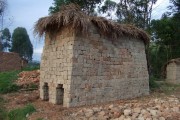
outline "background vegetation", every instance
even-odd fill
[[[150,31],[152,39],[152,40],[149,47],[149,51],[150,61],[151,71],[153,76],[159,78],[164,78],[165,76],[163,72],[165,68],[164,67],[167,62],[171,59],[179,58],[180,56],[180,14],[180,0],[170,0],[170,2],[174,5],[169,6],[169,11],[165,13],[164,14],[160,20],[152,20],[150,26]]]

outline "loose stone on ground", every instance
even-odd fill
[[[116,103],[108,105],[103,106],[105,107],[99,106],[81,110],[77,112],[77,116],[73,116],[76,117],[78,119],[82,119],[95,120],[136,120],[162,120],[171,119],[172,115],[174,120],[178,120],[178,116],[180,116],[180,112],[179,110],[180,106],[179,101],[178,99],[173,97],[174,98],[170,98],[162,99],[161,98],[157,99],[157,98],[149,100],[148,102],[142,102],[142,103],[137,101],[133,103],[128,103],[124,104],[122,103],[118,104]]]

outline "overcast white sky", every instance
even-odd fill
[[[18,27],[25,27],[29,35],[29,36],[34,48],[33,60],[37,60],[40,61],[40,57],[42,52],[43,44],[44,46],[44,41],[34,37],[33,32],[33,27],[36,21],[40,18],[48,15],[48,10],[51,5],[52,5],[53,1],[54,0],[8,0],[8,6],[7,13],[6,17],[5,22],[6,23],[4,27],[6,27],[10,28],[11,34],[15,28]],[[162,13],[164,13],[165,12],[167,7],[169,4],[169,0],[158,0],[155,6],[154,5],[154,10],[152,14],[152,18],[157,19],[161,18]],[[118,0],[113,0],[116,1],[120,1]]]

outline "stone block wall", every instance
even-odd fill
[[[57,98],[57,94],[62,92],[57,92],[58,84],[63,86],[63,107],[69,107],[94,104],[117,100],[122,99],[131,98],[143,95],[149,95],[149,88],[147,64],[145,50],[145,46],[142,40],[126,37],[119,38],[118,40],[110,40],[101,36],[98,33],[96,29],[92,26],[89,30],[88,36],[84,36],[80,34],[75,36],[73,31],[65,27],[55,38],[51,38],[46,35],[46,42],[43,51],[41,66],[40,97],[44,100],[43,87],[46,82],[49,88],[48,87],[49,94],[48,92],[49,101],[53,103],[58,103]]]
[[[18,53],[6,52],[0,52],[0,72],[10,71],[15,70],[20,70],[24,65],[25,67],[27,63],[24,62],[23,64],[23,61],[19,55]]]
[[[89,36],[85,38],[80,36],[75,38],[73,50],[73,59],[74,59],[73,63],[71,83],[71,91],[70,89],[71,97],[70,106],[89,105],[93,104],[100,103],[122,99],[131,98],[143,95],[149,95],[149,77],[147,68],[147,64],[145,50],[145,46],[142,40],[132,39],[134,38],[125,37],[121,38],[116,41],[112,42],[106,38],[100,37],[96,30],[92,28],[92,32]]]
[[[59,100],[63,99],[63,107],[64,106],[68,107],[69,106],[70,98],[70,88],[71,80],[72,66],[73,58],[72,60],[73,52],[73,44],[74,39],[73,35],[73,31],[72,31],[67,28],[64,29],[64,30],[55,35],[53,35],[57,37],[52,37],[47,34],[45,40],[45,45],[43,49],[43,52],[41,60],[40,71],[40,98],[44,100],[46,100],[47,97],[47,96],[44,96],[44,86],[47,82],[48,89],[48,98],[50,99],[47,99],[49,101],[52,103],[57,104],[60,102],[56,100],[59,99]],[[59,85],[62,85],[62,89],[64,89],[64,91],[63,98],[61,97],[57,97],[57,93],[58,94],[62,92],[58,92],[57,89]]]

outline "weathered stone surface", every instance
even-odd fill
[[[124,118],[124,120],[132,120],[129,116],[128,118]]]
[[[113,104],[108,107],[111,109],[115,106]]]
[[[90,117],[94,115],[94,111],[92,109],[89,109],[85,110],[85,115],[86,117]]]
[[[175,112],[179,112],[179,107],[174,107],[171,109]]]
[[[114,118],[118,118],[123,114],[121,112],[114,112],[114,117],[113,115]]]
[[[139,115],[138,113],[133,113],[132,115],[132,119],[136,119]]]
[[[134,107],[133,112],[138,113],[139,113],[141,112],[141,108],[135,108]]]
[[[152,118],[146,118],[146,120],[152,120]]]
[[[159,117],[159,120],[165,120],[165,118],[163,117]]]
[[[131,109],[125,109],[124,111],[124,115],[127,116],[128,116],[132,113]]]
[[[98,113],[100,116],[104,116],[106,113],[103,111],[102,111]]]
[[[99,112],[103,109],[101,108],[96,107],[92,108],[94,112]]]
[[[117,119],[122,120],[126,119],[125,118],[125,117],[126,116],[122,115]]]
[[[157,110],[150,110],[151,115],[153,116],[157,116]]]
[[[145,120],[144,117],[138,117],[138,120]]]

